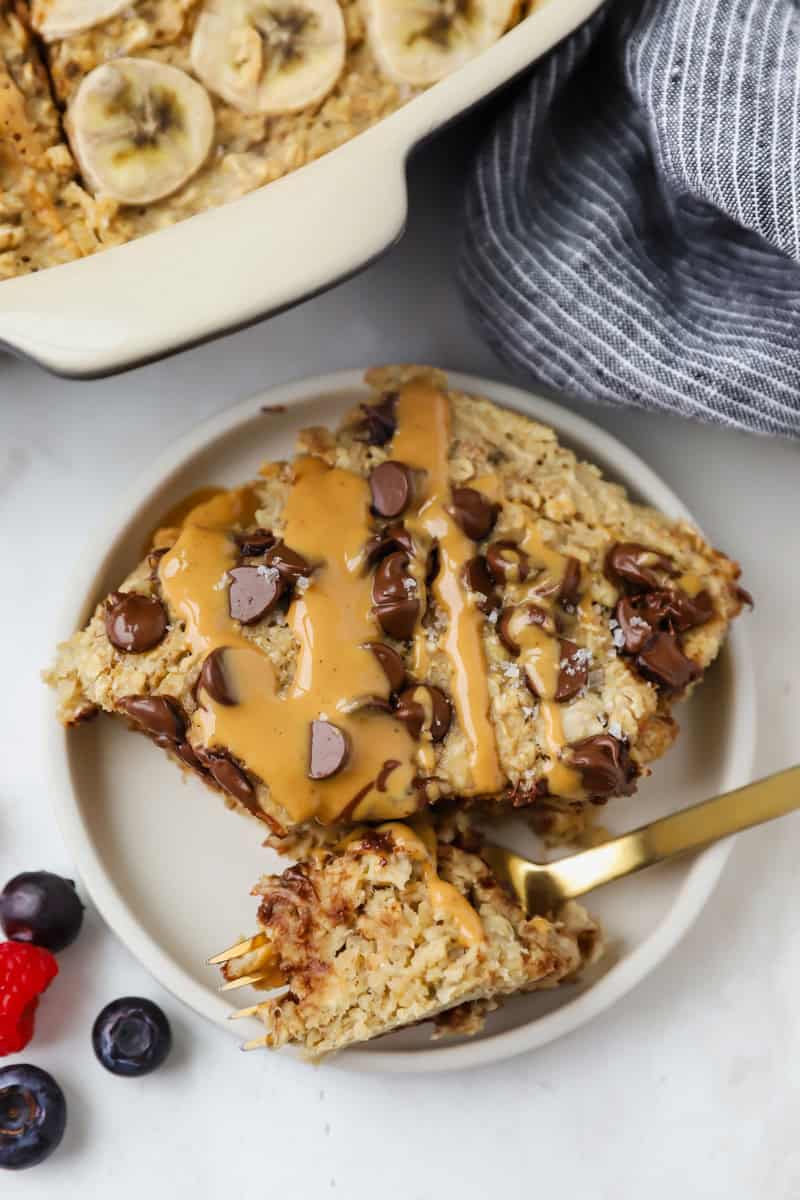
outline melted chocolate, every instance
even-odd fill
[[[151,650],[161,642],[166,634],[168,626],[167,613],[161,601],[154,597],[147,597],[135,592],[115,592],[108,598],[105,616],[105,625],[108,638],[117,649],[127,653],[141,653]]]

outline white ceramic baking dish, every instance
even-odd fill
[[[602,0],[549,0],[484,53],[367,131],[317,161],[222,208],[196,215],[178,225],[86,259],[0,284],[0,344],[62,375],[84,378],[111,373],[153,359],[272,314],[356,272],[386,250],[402,234],[407,210],[405,163],[410,150],[424,138],[507,82],[580,25],[600,4]]]

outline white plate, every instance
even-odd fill
[[[264,832],[256,822],[227,812],[219,797],[193,778],[183,781],[175,767],[143,738],[130,736],[121,724],[103,717],[66,735],[52,720],[47,735],[55,776],[54,792],[61,828],[87,889],[105,919],[151,973],[189,1006],[223,1025],[232,1008],[248,1002],[238,991],[234,1003],[217,992],[218,974],[204,964],[207,956],[253,930],[256,905],[248,891],[260,874],[272,870],[278,859],[259,845]],[[542,1045],[580,1026],[628,991],[667,955],[703,908],[731,849],[729,844],[719,844],[696,857],[625,880],[591,898],[591,908],[604,919],[612,946],[607,959],[578,985],[513,1000],[492,1017],[479,1038],[431,1043],[424,1027],[393,1034],[370,1047],[342,1054],[332,1061],[358,1069],[404,1071],[448,1069],[498,1060]],[[232,484],[253,475],[261,460],[289,455],[297,429],[310,424],[332,424],[365,390],[356,371],[298,382],[247,400],[191,433],[167,453],[124,499],[103,537],[96,537],[79,570],[61,632],[64,637],[87,618],[98,598],[114,587],[140,556],[143,535],[173,503],[202,484]],[[633,798],[612,803],[604,815],[607,825],[617,832],[749,781],[755,740],[753,687],[745,634],[735,627],[723,655],[680,715],[683,737]],[[473,377],[450,374],[453,386],[482,394],[554,426],[563,441],[628,487],[633,494],[674,516],[688,515],[678,499],[633,453],[585,419],[522,391]],[[285,412],[262,413],[264,404],[285,406]],[[231,1028],[241,1038],[244,1021]],[[534,851],[533,839],[518,844]]]

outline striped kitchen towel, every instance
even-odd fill
[[[795,0],[623,0],[604,9],[540,63],[518,88],[478,156],[468,195],[461,278],[470,305],[494,350],[537,381],[588,400],[666,411],[762,433],[800,437],[800,7]]]

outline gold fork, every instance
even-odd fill
[[[586,851],[546,864],[538,864],[499,846],[487,844],[480,851],[499,879],[509,884],[527,916],[546,915],[567,900],[579,897],[603,885],[658,863],[701,848],[725,837],[784,815],[800,807],[800,766],[795,766],[738,789],[672,814]]]

